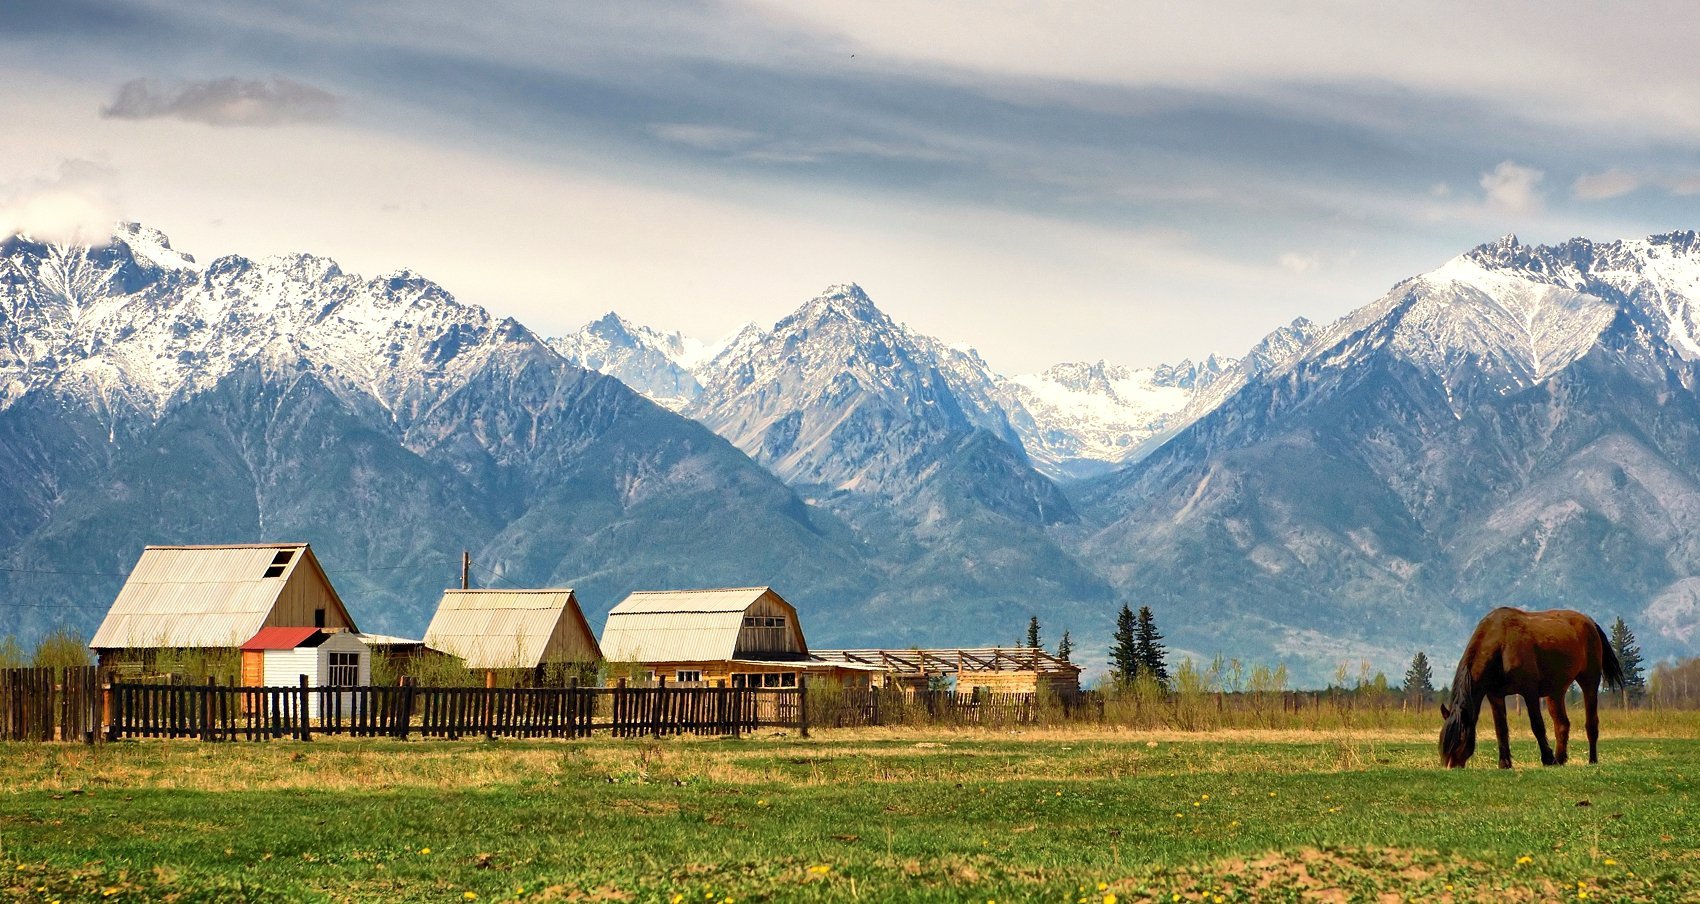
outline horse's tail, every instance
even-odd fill
[[[1594,626],[1602,644],[1602,673],[1605,684],[1610,689],[1620,689],[1624,686],[1625,678],[1621,664],[1605,631],[1598,623],[1594,622]]]

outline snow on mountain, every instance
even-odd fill
[[[518,323],[461,303],[431,281],[405,270],[369,279],[345,273],[330,259],[300,253],[257,260],[227,255],[198,268],[156,231],[132,224],[119,228],[109,246],[74,249],[13,238],[0,247],[0,408],[33,389],[46,387],[94,401],[114,419],[134,414],[153,420],[171,406],[210,388],[247,361],[303,362],[321,373],[330,385],[379,401],[400,423],[419,413],[420,406],[460,382],[503,348],[527,355],[553,354]]]
[[[670,410],[681,411],[701,393],[701,386],[691,371],[713,355],[717,349],[678,332],[666,333],[629,322],[612,311],[571,334],[549,340],[549,344],[569,360],[580,366],[612,376]]]
[[[1152,439],[1172,430],[1172,421],[1201,387],[1197,370],[1189,362],[1158,368],[1131,368],[1099,362],[1058,364],[1039,373],[1020,375],[1000,381],[1012,409],[1018,407],[1027,417],[1015,421],[1031,457],[1049,474],[1070,476],[1104,470],[1137,457]]]
[[[789,482],[859,490],[892,487],[919,476],[931,462],[930,450],[938,443],[978,428],[987,430],[1020,450],[1019,440],[995,398],[996,386],[979,356],[951,348],[897,324],[875,306],[860,286],[834,285],[768,330],[748,327],[727,343],[726,349],[696,373],[704,391],[687,411]]]

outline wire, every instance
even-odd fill
[[[397,565],[369,567],[365,568],[322,566],[327,573],[365,573],[429,567],[439,565],[458,564],[459,559],[442,559],[417,562],[411,562]]]
[[[525,589],[512,579],[496,573],[489,569],[473,561],[472,567],[488,576],[492,579],[501,583],[506,583],[512,589]]]

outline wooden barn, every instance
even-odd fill
[[[328,632],[314,627],[264,627],[242,646],[241,685],[253,687],[296,687],[304,675],[310,688],[367,686],[371,683],[371,649],[355,633],[343,631]],[[309,717],[319,717],[320,695],[311,693],[308,697]],[[352,695],[343,700],[343,711],[353,711]]]
[[[959,692],[968,693],[978,690],[995,694],[1045,692],[1056,696],[1073,697],[1080,694],[1080,667],[1039,649],[1016,647],[1006,648],[896,649],[837,650],[817,651],[816,656],[823,660],[878,667],[885,676],[887,684],[924,689],[934,677],[949,676]]]
[[[469,669],[491,673],[511,671],[536,670],[548,664],[581,664],[601,661],[601,651],[571,589],[446,589],[423,639],[427,648],[461,658]]]
[[[876,670],[849,663],[824,662],[810,655],[796,609],[769,587],[635,592],[611,610],[602,637],[602,650],[610,662],[638,664],[646,677],[671,683],[711,684],[724,680],[732,687],[791,687],[804,675],[851,685],[865,685]]]
[[[146,669],[160,650],[236,650],[265,627],[296,627],[357,630],[352,618],[307,543],[146,547],[90,643],[103,669]]]

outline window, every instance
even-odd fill
[[[263,575],[264,579],[282,576],[293,555],[293,550],[278,550]]]
[[[782,687],[795,687],[797,684],[797,674],[788,672],[779,675],[779,685]]]
[[[333,686],[355,686],[358,682],[358,653],[344,653],[332,652],[328,654],[329,660],[329,666],[328,685]]]
[[[784,616],[746,616],[743,620],[744,627],[765,628],[783,628],[787,624]]]
[[[319,628],[324,628],[326,624],[326,610],[323,608],[316,608],[314,615],[314,627]]]
[[[676,672],[676,681],[698,683],[702,682],[702,672],[699,670],[680,670]]]

